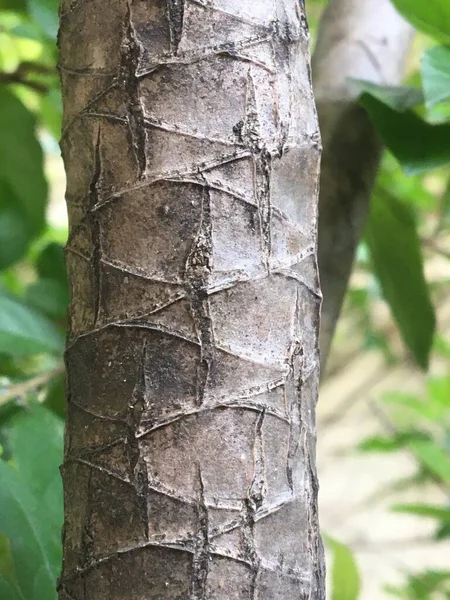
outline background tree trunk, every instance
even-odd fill
[[[323,146],[320,188],[319,249],[318,255],[323,301],[320,338],[321,360],[323,375],[331,343],[348,285],[356,250],[361,239],[368,214],[372,187],[379,167],[382,150],[381,143],[365,111],[358,103],[359,89],[350,79],[361,79],[381,85],[399,85],[404,75],[405,65],[413,33],[412,27],[397,13],[390,0],[330,0],[320,22],[317,44],[313,57],[313,80]]]
[[[309,72],[308,35],[303,11],[297,0],[147,0],[62,0],[60,38],[64,120],[62,147],[67,174],[67,199],[70,223],[67,260],[71,284],[70,332],[66,356],[69,398],[63,473],[65,496],[64,564],[59,587],[61,600],[257,600],[324,599],[323,559],[317,519],[314,417],[318,378],[318,325],[320,301],[316,264],[316,209],[320,146]]]

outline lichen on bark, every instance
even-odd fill
[[[65,501],[64,564],[59,586],[60,600],[262,600],[323,599],[323,557],[318,527],[314,416],[318,381],[318,327],[320,300],[316,262],[317,195],[320,142],[309,74],[309,43],[303,10],[296,0],[148,0],[76,0],[61,1],[60,64],[64,105],[62,148],[67,174],[67,200],[70,228],[66,255],[71,285],[70,331],[66,355],[68,378],[68,413],[63,471]]]

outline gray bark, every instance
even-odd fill
[[[309,72],[309,42],[303,11],[296,0],[146,0],[62,0],[60,44],[64,116],[62,148],[67,174],[67,201],[70,225],[67,258],[71,287],[70,331],[66,356],[69,398],[63,473],[65,498],[64,563],[59,588],[60,600],[322,600],[324,596],[323,552],[318,530],[314,416],[318,381],[318,319],[321,299],[315,259],[320,145]]]
[[[312,65],[314,86],[323,146],[319,218],[319,266],[323,301],[320,340],[322,372],[324,373],[331,342],[347,288],[356,250],[362,236],[369,209],[371,191],[381,158],[382,146],[364,110],[357,103],[358,87],[348,79],[360,79],[383,85],[398,85],[402,79],[413,30],[397,13],[389,0],[330,0],[321,21]]]

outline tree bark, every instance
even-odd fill
[[[228,0],[110,0],[62,0],[59,38],[64,109],[62,148],[67,174],[67,201],[70,225],[67,258],[71,287],[70,331],[67,349],[68,407],[63,474],[65,499],[64,564],[59,586],[60,600],[261,600],[324,599],[323,549],[318,531],[314,417],[318,380],[318,324],[321,299],[315,259],[320,141],[309,73],[309,44],[303,9],[296,0],[260,0],[256,3]]]
[[[359,89],[350,79],[360,79],[383,85],[397,85],[401,82],[413,32],[413,28],[400,17],[389,0],[330,0],[320,23],[316,48],[313,57],[313,80],[323,146],[319,208],[319,245],[318,258],[323,299],[320,340],[322,371],[324,375],[327,357],[348,284],[357,247],[361,239],[368,214],[372,187],[379,167],[382,150],[380,141],[365,111],[357,102]]]

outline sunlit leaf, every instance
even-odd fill
[[[358,569],[353,555],[351,551],[348,547],[325,534],[324,541],[333,554],[333,560],[331,572],[331,580],[332,584],[331,597],[332,600],[358,600],[360,591],[360,578]]]
[[[440,46],[436,46],[426,51],[422,58],[422,78],[425,97],[428,106],[433,106],[444,101],[450,100],[450,47]]]
[[[450,43],[450,3],[446,0],[427,0],[425,3],[424,0],[393,0],[393,3],[399,11],[402,14],[418,29],[431,36],[446,43]]]
[[[32,16],[41,27],[47,36],[51,38],[56,39],[59,23],[58,16],[59,0],[28,0],[29,9]]]

